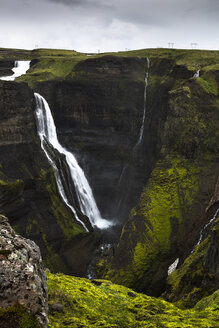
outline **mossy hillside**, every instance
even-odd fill
[[[43,53],[39,53],[39,56],[31,66],[31,67],[25,75],[17,79],[17,81],[22,82],[27,82],[30,87],[34,87],[36,83],[51,80],[55,80],[64,79],[74,76],[74,68],[78,62],[87,59],[86,55],[75,53],[67,55],[49,55],[51,54],[46,55],[42,52]]]
[[[67,241],[79,234],[81,234],[85,233],[85,231],[81,224],[76,221],[73,217],[72,213],[71,213],[60,199],[54,175],[53,176],[52,170],[47,171],[41,170],[41,179],[45,184],[51,200],[52,206],[52,210],[57,222],[61,229]]]
[[[152,61],[163,60],[175,63],[175,65],[185,65],[191,72],[191,77],[196,70],[211,64],[217,64],[219,60],[219,52],[217,51],[182,50],[172,49],[145,49],[132,51],[113,53],[93,54],[95,55],[89,57],[85,54],[76,52],[75,51],[48,49],[37,49],[30,52],[33,59],[36,59],[31,68],[26,75],[17,79],[19,81],[26,81],[32,88],[38,82],[61,79],[71,78],[75,78],[75,71],[74,69],[77,64],[82,61],[93,58],[101,58],[108,55],[112,55],[122,57],[137,57],[143,59],[147,57]],[[88,72],[81,71],[79,75],[89,77]]]
[[[210,295],[217,289],[218,285],[218,280],[217,271],[205,263],[209,260],[209,256],[213,253],[209,251],[212,247],[214,249],[213,254],[217,252],[215,245],[213,243],[218,243],[219,239],[219,218],[213,222],[212,230],[200,244],[195,247],[193,251],[186,259],[179,269],[175,271],[168,277],[167,281],[168,285],[167,291],[165,298],[173,302],[180,307],[192,307],[198,301],[204,297]],[[217,261],[213,257],[210,261]],[[215,263],[214,266],[218,264]]]
[[[195,241],[195,237],[204,224],[199,221],[205,208],[203,208],[203,198],[208,203],[214,190],[215,172],[217,165],[218,133],[218,121],[217,96],[204,93],[197,79],[190,77],[187,81],[180,78],[169,92],[169,107],[162,134],[162,146],[159,159],[143,192],[138,204],[131,213],[128,221],[122,232],[120,241],[115,250],[115,255],[110,258],[109,262],[102,258],[97,267],[100,276],[136,289],[156,294],[157,285],[161,284],[160,291],[167,275],[168,266],[177,258],[177,253],[182,255],[187,252]],[[190,235],[186,243],[182,241]],[[178,248],[184,244],[183,249]]]
[[[31,55],[31,51],[29,50],[20,49],[6,48],[0,48],[0,59],[4,59],[21,60],[30,60],[32,56]]]
[[[128,266],[119,270],[110,270],[106,272],[106,268],[104,269],[106,278],[133,288],[143,290],[148,285],[153,283],[159,275],[159,267],[162,260],[168,259],[168,255],[174,242],[173,237],[182,230],[184,217],[188,214],[188,210],[192,205],[199,189],[199,184],[201,173],[201,169],[196,161],[191,165],[189,161],[173,153],[165,157],[165,159],[158,161],[147,186],[142,193],[140,201],[137,207],[131,212],[132,222],[132,230],[128,237],[121,235],[121,241],[125,238],[129,244],[129,253],[126,255],[129,260]],[[136,229],[135,222],[139,221],[139,216],[144,223],[140,231]],[[103,264],[99,263],[99,271]],[[122,242],[120,242],[117,249],[119,249]]]
[[[95,280],[93,283],[86,279],[72,277],[59,274],[53,275],[48,273],[49,302],[51,310],[53,305],[58,303],[63,305],[63,312],[52,310],[49,318],[49,327],[53,328],[70,327],[74,328],[85,327],[115,327],[120,328],[161,327],[165,328],[172,327],[217,327],[218,308],[218,297],[215,295],[206,300],[207,308],[205,308],[205,301],[202,302],[197,309],[187,310],[183,311],[168,302],[141,294],[136,293],[132,290],[125,287],[113,284],[109,281],[101,280]]]
[[[30,313],[28,311],[26,308],[19,304],[14,304],[14,305],[6,309],[1,309],[0,307],[0,327],[3,328],[40,328],[40,326],[37,321],[35,317]]]
[[[219,64],[215,64],[217,65],[211,65],[204,67],[205,68],[201,71],[201,75],[197,80],[198,82],[206,93],[211,95],[218,96],[219,96]]]

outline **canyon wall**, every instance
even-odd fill
[[[41,150],[37,136],[34,115],[35,106],[31,89],[20,81],[26,81],[49,102],[57,129],[58,137],[62,145],[75,154],[91,185],[99,208],[103,217],[112,221],[116,224],[109,234],[108,240],[115,244],[103,254],[97,265],[97,275],[150,294],[159,295],[165,290],[168,266],[178,258],[180,267],[198,240],[201,229],[211,218],[218,206],[213,197],[218,174],[218,64],[218,53],[175,52],[164,50],[146,51],[127,55],[104,55],[88,58],[80,55],[78,60],[63,57],[39,58],[36,51],[31,53],[33,59],[29,73],[15,83],[0,82],[1,95],[0,114],[2,127],[1,150],[1,209],[22,234],[35,240],[41,248],[45,261],[50,268],[78,275],[85,275],[89,263],[95,255],[102,238],[100,233],[86,233],[81,226],[77,224],[73,216],[60,200],[54,177],[45,157]],[[142,123],[144,102],[145,76],[147,69],[147,56],[150,60],[146,105],[146,117],[142,142],[137,144]],[[194,77],[198,65],[200,69],[200,77]],[[46,76],[43,66],[46,61],[48,72]],[[58,69],[62,63],[62,70]]]

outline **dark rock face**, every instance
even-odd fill
[[[134,147],[138,139],[143,116],[144,94],[144,80],[147,67],[146,59],[139,59],[135,57],[127,58],[112,56],[106,56],[96,59],[89,59],[78,64],[72,77],[64,81],[58,81],[42,82],[37,85],[38,92],[43,95],[48,102],[53,113],[54,118],[60,142],[76,155],[90,182],[99,208],[103,217],[115,220],[118,224],[122,224],[127,216],[130,209],[136,202],[152,168],[159,147],[158,138],[158,130],[156,126],[162,118],[162,112],[165,107],[165,87],[160,87],[158,96],[149,85],[150,94],[149,113],[151,121],[146,124],[143,144],[133,152]],[[150,70],[158,70],[160,66],[156,63]],[[165,69],[166,74],[172,64],[170,62]],[[158,106],[162,111],[157,111]]]
[[[46,276],[44,272],[39,248],[33,241],[25,239],[22,237],[16,234],[9,224],[7,218],[1,215],[0,218],[0,306],[5,309],[18,303],[24,307],[36,317],[41,327],[47,327],[48,298],[47,293]]]
[[[3,76],[8,76],[13,74],[12,68],[14,67],[14,61],[12,60],[0,60],[0,77]]]
[[[210,225],[203,235],[203,238],[200,244],[196,246],[191,254],[185,260],[179,268],[168,277],[166,291],[163,296],[167,301],[176,302],[181,306],[186,307],[191,307],[203,297],[211,294],[219,288],[219,217],[218,213],[214,222]],[[209,220],[218,210],[219,203],[217,202],[209,209],[207,215]]]
[[[86,266],[91,260],[93,253],[89,251],[88,258],[84,257],[85,264],[83,264],[84,272],[76,266],[72,267],[72,263],[71,258],[64,259],[61,254],[69,250],[66,245],[80,234],[82,239],[85,233],[84,228],[76,222],[74,217],[70,210],[61,202],[54,177],[52,171],[49,166],[48,161],[41,149],[37,134],[35,114],[35,103],[32,90],[24,83],[8,82],[0,81],[0,170],[1,174],[0,179],[0,211],[9,218],[11,224],[16,227],[21,235],[33,239],[42,251],[42,255],[47,265],[54,270],[63,271],[67,273],[79,273],[86,274]],[[95,249],[92,245],[92,237],[90,241],[89,249]],[[93,242],[96,246],[96,238],[94,234],[94,240]]]
[[[87,175],[103,217],[116,221],[119,226],[115,233],[118,238],[122,224],[126,222],[118,246],[112,249],[109,261],[103,261],[105,266],[99,269],[105,277],[147,293],[159,295],[164,290],[168,267],[179,255],[181,264],[198,238],[200,229],[206,224],[207,218],[205,210],[214,189],[217,163],[216,156],[218,145],[216,134],[218,118],[218,104],[216,100],[218,77],[218,72],[202,71],[202,79],[193,79],[194,72],[190,71],[185,64],[176,64],[183,61],[168,55],[161,58],[152,56],[149,72],[146,117],[142,142],[137,145],[143,114],[145,75],[147,68],[147,58],[106,56],[81,61],[67,77],[36,83],[36,90],[45,97],[51,108],[61,144],[74,154]],[[0,116],[3,120],[0,148],[5,157],[0,159],[4,183],[0,183],[0,205],[12,223],[19,226],[21,233],[34,239],[42,250],[47,264],[55,270],[84,276],[88,264],[94,255],[101,239],[98,234],[85,234],[83,229],[75,221],[72,215],[60,201],[55,181],[44,155],[41,151],[36,136],[33,94],[24,84],[0,84],[3,96],[0,105]],[[65,168],[64,158],[56,158],[60,167]],[[83,247],[83,253],[78,261],[78,254]],[[10,131],[10,122],[14,123]],[[20,119],[18,113],[23,112]]]
[[[156,162],[139,200],[131,212],[121,234],[119,242],[115,248],[114,254],[108,257],[108,261],[103,257],[97,266],[99,276],[108,278],[115,282],[120,283],[150,295],[159,296],[165,289],[168,268],[178,257],[181,264],[190,253],[197,241],[201,230],[210,219],[206,209],[210,201],[213,206],[216,198],[212,198],[218,176],[218,161],[217,156],[218,148],[217,139],[218,113],[217,100],[214,93],[204,92],[198,81],[182,70],[173,69],[163,83],[154,84],[148,95],[149,103],[152,99],[155,107],[149,107],[146,122],[146,132],[144,138],[144,145],[154,142],[154,150],[160,151],[159,158]],[[162,103],[152,97],[154,91],[164,102]],[[181,79],[172,84],[173,75],[179,77],[182,72]],[[214,248],[215,257],[212,256],[212,264],[217,258],[217,249]],[[216,81],[219,71],[215,71],[212,78]],[[149,125],[160,131],[156,133]],[[203,76],[207,84],[208,78]]]

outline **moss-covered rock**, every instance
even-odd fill
[[[183,327],[187,328],[192,327],[217,327],[218,323],[218,299],[217,294],[213,295],[208,299],[204,300],[195,308],[191,310],[181,310],[168,302],[141,294],[136,293],[132,290],[118,285],[113,284],[109,281],[103,280],[98,280],[90,281],[86,279],[72,277],[59,274],[55,275],[47,274],[48,278],[49,296],[49,300],[51,311],[49,318],[49,327],[53,328],[70,327],[109,327],[134,328],[147,327],[154,328],[162,327],[164,328]],[[55,311],[54,304],[62,304],[61,311]]]
[[[169,106],[160,126],[162,147],[159,156],[145,188],[137,205],[130,213],[128,222],[124,226],[119,242],[110,258],[103,257],[97,265],[97,271],[100,276],[150,294],[159,295],[165,287],[165,282],[169,265],[178,257],[182,262],[191,251],[198,238],[199,233],[204,225],[210,220],[209,213],[206,213],[206,208],[213,196],[218,174],[217,168],[218,140],[218,125],[219,121],[217,105],[217,92],[203,93],[202,85],[200,86],[198,78],[185,78],[178,76],[169,92],[168,97]],[[206,80],[208,79],[207,72],[211,72],[211,79],[218,80],[217,73],[217,64],[212,70],[206,68]],[[200,295],[196,301],[204,295]]]
[[[191,307],[202,298],[211,294],[219,287],[219,276],[218,272],[219,264],[219,221],[216,217],[209,235],[207,234],[202,242],[195,247],[193,252],[188,256],[179,269],[175,271],[168,277],[167,282],[168,284],[167,291],[164,296],[168,300],[175,303],[181,307]]]
[[[26,308],[19,304],[16,304],[11,306],[6,309],[0,309],[0,327],[3,328],[39,328],[40,326],[34,315],[27,310]]]

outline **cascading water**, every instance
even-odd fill
[[[200,75],[200,69],[196,71],[193,77],[196,78],[198,78]]]
[[[179,263],[179,258],[178,258],[169,266],[168,271],[168,276],[173,272],[175,271]]]
[[[147,60],[147,67],[145,77],[144,99],[142,121],[141,125],[138,139],[134,146],[132,150],[132,154],[133,156],[138,148],[138,146],[141,144],[143,136],[145,123],[146,113],[146,107],[147,93],[148,79],[149,75],[150,61],[148,57]],[[130,161],[129,163],[126,163],[121,172],[120,177],[118,181],[117,187],[118,193],[118,199],[116,205],[116,209],[117,213],[118,213],[122,203],[124,194],[121,191],[121,186],[123,186],[124,182],[127,178],[127,173],[129,169],[130,165]]]
[[[199,245],[202,242],[204,233],[209,226],[215,221],[217,217],[219,212],[219,208],[218,208],[213,216],[210,220],[204,227],[202,230],[201,230],[199,239],[196,245],[195,246]],[[191,253],[193,253],[195,248],[196,247],[194,247]]]
[[[44,98],[40,94],[35,93],[36,105],[36,114],[38,126],[38,134],[40,138],[41,142],[41,146],[45,153],[53,169],[57,184],[59,192],[62,198],[65,203],[72,211],[76,219],[83,225],[86,230],[88,230],[84,223],[80,220],[73,206],[69,202],[65,190],[61,176],[57,166],[50,153],[47,149],[46,144],[50,145],[60,154],[65,157],[68,168],[76,194],[78,203],[80,207],[81,212],[88,217],[92,226],[101,229],[105,229],[111,226],[112,223],[102,218],[98,209],[90,186],[81,167],[78,164],[73,154],[69,152],[64,148],[60,144],[57,137],[56,129],[52,115],[48,104]]]
[[[139,145],[141,143],[143,135],[145,122],[146,112],[146,102],[147,94],[148,78],[149,74],[150,62],[149,58],[147,58],[147,69],[145,77],[145,81],[144,98],[144,102],[143,113],[142,122],[141,126],[138,140],[135,146]]]
[[[26,73],[27,71],[30,67],[30,61],[15,61],[14,68],[11,70],[15,73],[13,75],[9,76],[1,77],[0,79],[3,80],[9,81],[13,81],[18,77]]]

